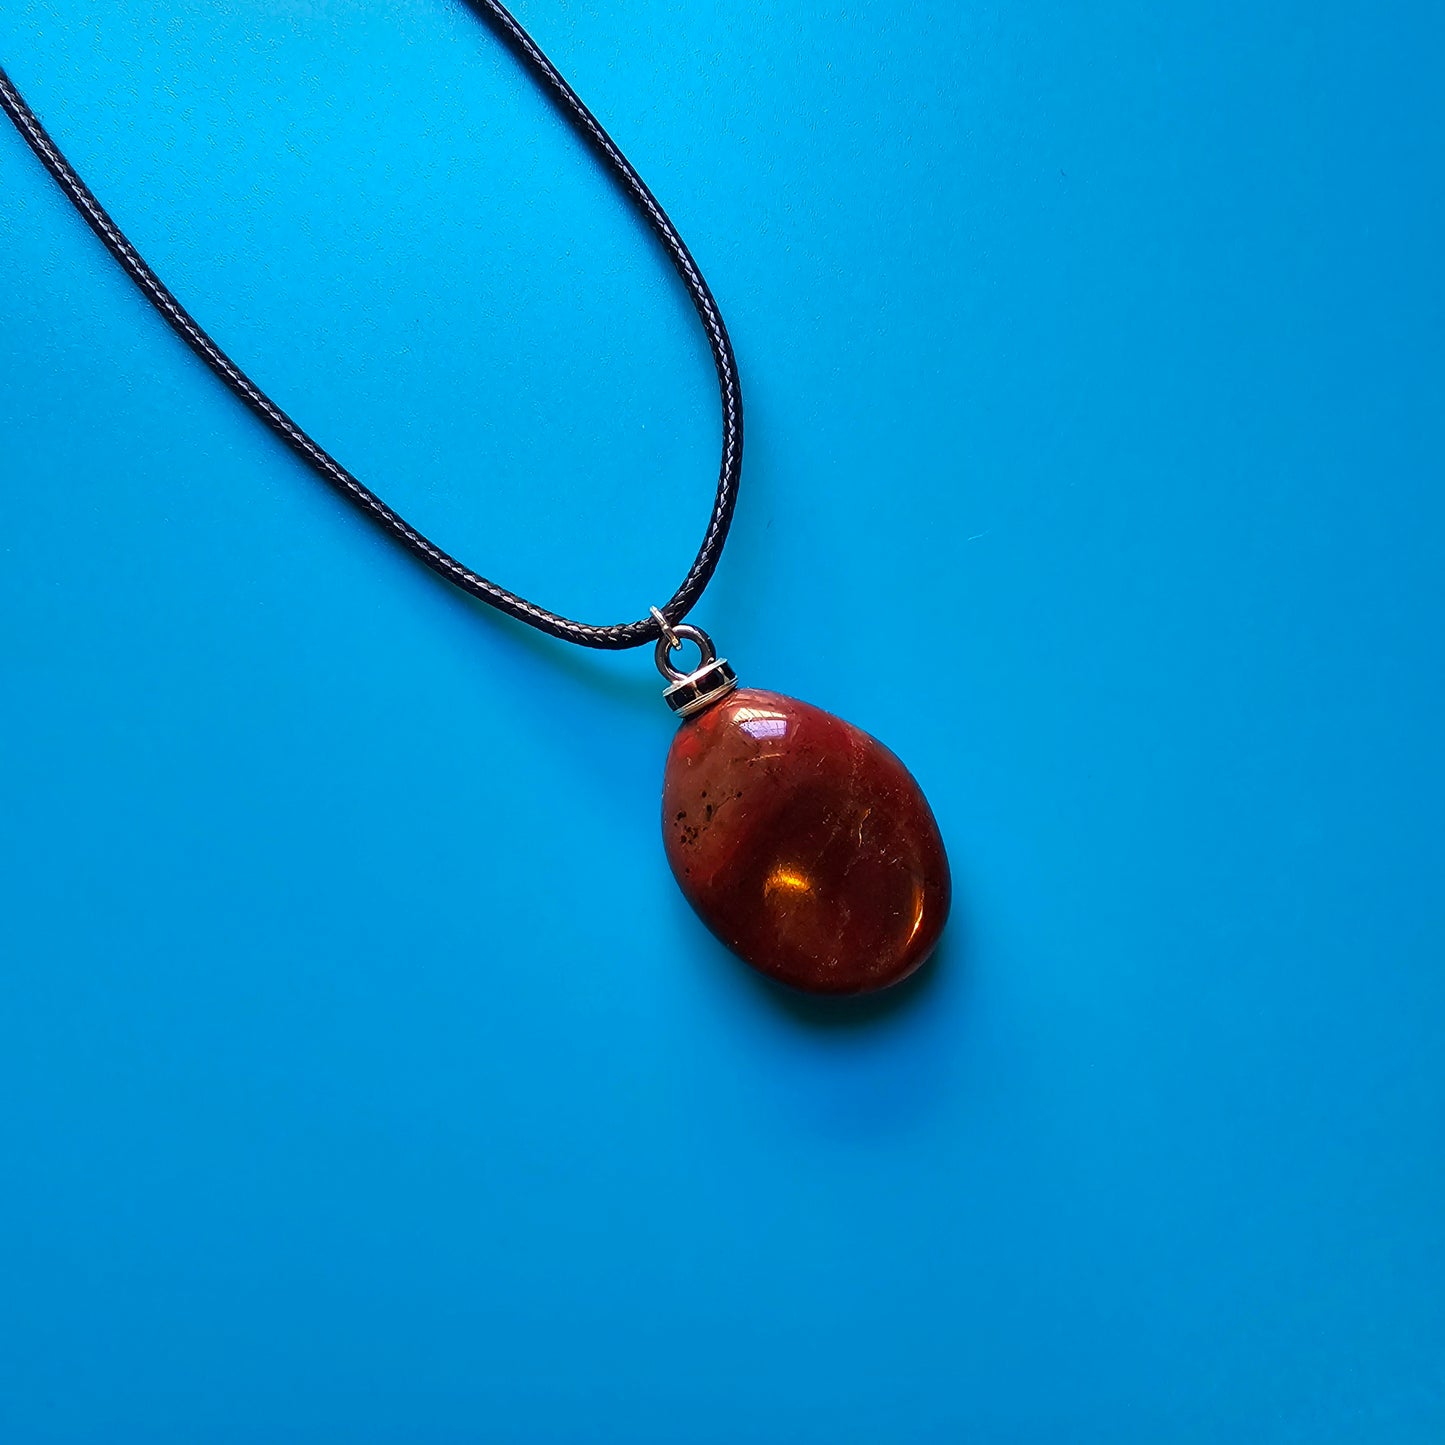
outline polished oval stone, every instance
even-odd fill
[[[812,992],[846,994],[886,987],[918,968],[936,946],[950,907],[950,874],[939,830],[921,789],[896,756],[870,736],[822,709],[771,692],[742,688],[680,726],[668,755],[662,795],[666,855],[685,896],[712,931],[747,962],[771,977]]]

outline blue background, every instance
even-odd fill
[[[0,128],[0,1160],[0,1440],[34,1442],[1384,1442],[1445,1439],[1445,280],[1445,14],[1436,4],[804,4],[527,0],[520,13],[633,157],[696,250],[736,338],[749,408],[748,470],[733,543],[698,613],[746,678],[827,705],[889,741],[928,789],[951,847],[961,904],[938,966],[883,1003],[827,1007],[780,994],[729,960],[677,897],[658,840],[658,776],[672,729],[647,655],[587,656],[496,619],[402,557],[262,432],[145,307],[7,126]],[[700,332],[648,238],[502,49],[457,3],[18,3],[0,15],[0,59],[135,241],[226,347],[355,471],[484,572],[573,615],[620,621],[671,592],[701,533],[716,463],[716,396]]]

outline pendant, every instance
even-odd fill
[[[857,994],[887,987],[919,968],[937,945],[950,908],[951,884],[946,854],[936,821],[918,784],[897,757],[872,737],[828,712],[776,693],[738,686],[734,672],[703,631],[687,624],[668,625],[654,612],[664,629],[656,650],[657,665],[670,683],[663,696],[683,720],[669,751],[663,782],[663,833],[668,861],[682,891],[701,919],[725,945],[760,972],[802,990],[824,994]],[[686,638],[702,651],[699,666],[687,674],[672,666],[670,655]]]

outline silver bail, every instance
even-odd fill
[[[670,684],[662,694],[670,709],[684,719],[695,715],[735,690],[738,685],[735,673],[725,658],[718,658],[713,642],[704,631],[687,623],[669,624],[656,607],[650,609],[661,630],[654,654],[657,667]],[[700,658],[697,667],[686,674],[672,664],[671,653],[681,648],[683,641],[691,641],[699,648]]]

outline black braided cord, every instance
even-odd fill
[[[483,602],[549,635],[587,647],[617,651],[654,642],[661,634],[653,617],[607,626],[584,624],[546,610],[473,572],[414,528],[311,438],[220,347],[179,302],[110,217],[45,130],[1,67],[0,106],[96,235],[159,313],[221,381],[328,483],[428,567]],[[467,0],[525,65],[579,135],[601,159],[656,236],[683,283],[704,327],[716,369],[722,406],[723,444],[717,488],[704,539],[688,574],[661,611],[669,624],[681,621],[700,598],[717,565],[732,520],[740,478],[743,440],[740,382],[732,346],[712,293],[676,228],[626,157],[523,27],[498,0]]]

